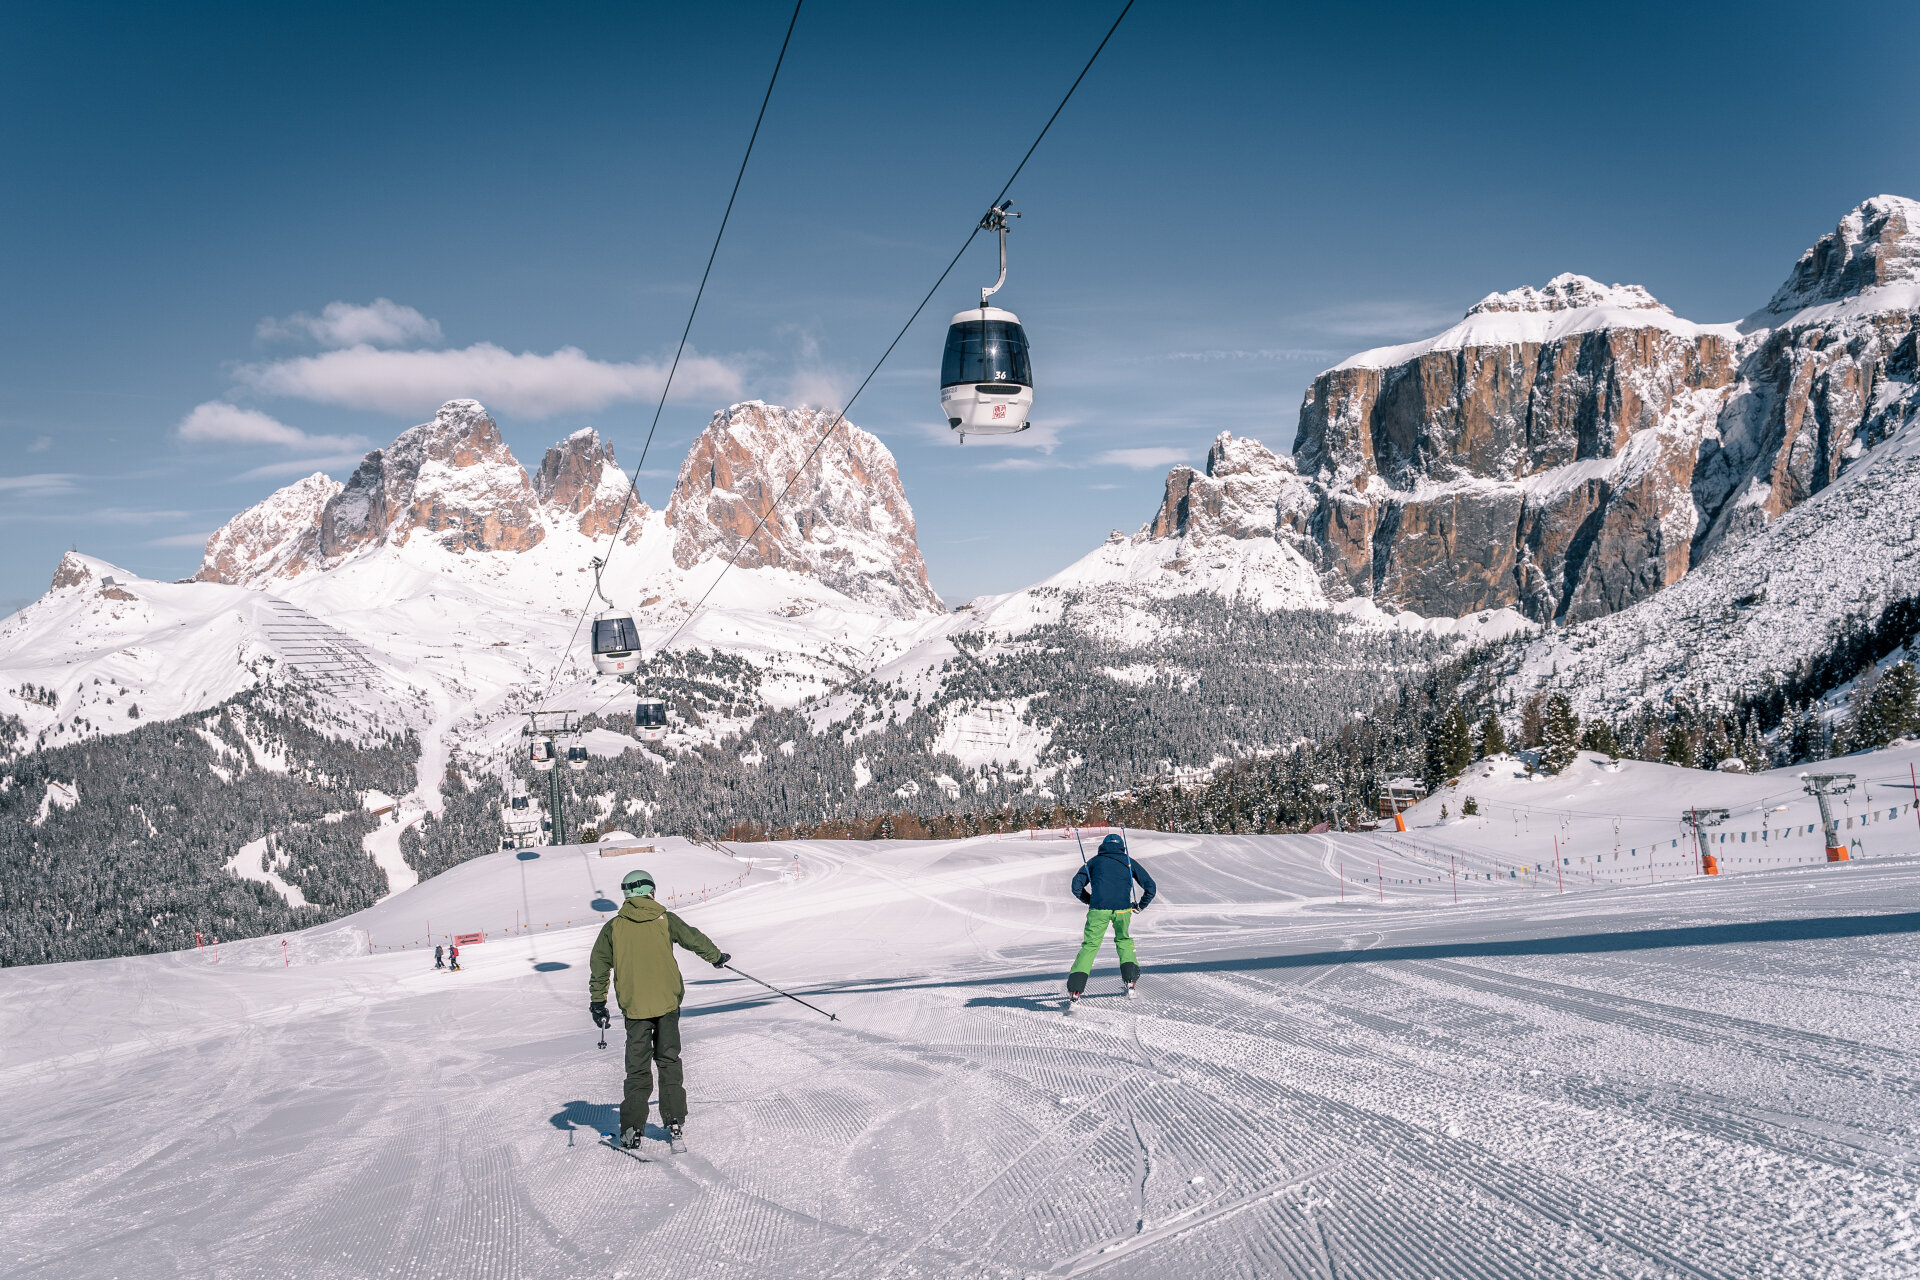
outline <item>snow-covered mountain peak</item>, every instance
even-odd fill
[[[733,405],[713,416],[684,461],[665,518],[674,533],[674,562],[685,570],[709,558],[733,558],[739,568],[782,568],[814,577],[849,598],[880,606],[901,618],[945,610],[929,583],[917,542],[914,520],[891,452],[875,437],[843,421],[831,440],[807,461],[810,452],[837,417],[830,411],[805,407],[786,408],[755,400]]]
[[[1314,494],[1299,475],[1292,459],[1274,452],[1258,440],[1221,431],[1210,448],[1204,474],[1184,464],[1169,470],[1161,506],[1143,532],[1150,538],[1273,538],[1278,533],[1305,534],[1305,521],[1314,506]]]
[[[1784,315],[1811,306],[1840,301],[1884,285],[1920,285],[1920,201],[1885,194],[1867,200],[1848,213],[1831,232],[1823,236],[1803,254],[1765,309],[1773,315]],[[1899,304],[1902,308],[1913,305],[1910,298]]]
[[[234,517],[209,538],[196,579],[239,584],[260,579],[294,577],[308,567],[307,556],[318,554],[317,534],[321,513],[345,486],[318,471],[271,494],[260,503]]]
[[[535,494],[552,517],[572,516],[580,532],[590,537],[606,537],[619,522],[622,503],[628,501],[629,482],[616,461],[612,444],[602,440],[593,428],[581,428],[560,444],[548,449],[532,481]],[[649,509],[636,495],[631,499],[622,528],[622,539],[629,544],[637,540]]]
[[[1491,293],[1467,310],[1466,316],[1507,312],[1556,312],[1602,307],[1623,310],[1651,310],[1672,314],[1670,309],[1661,304],[1643,286],[1627,284],[1604,285],[1589,277],[1575,273],[1563,273],[1554,277],[1542,288],[1526,286],[1511,291]]]

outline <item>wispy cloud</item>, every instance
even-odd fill
[[[77,487],[75,483],[81,477],[68,473],[41,473],[18,476],[0,476],[0,492],[23,497],[55,496],[75,492]]]
[[[283,423],[260,411],[238,407],[222,400],[199,404],[178,424],[177,434],[180,439],[191,442],[249,445],[268,445],[307,450],[337,450],[364,449],[367,443],[364,437],[352,436],[313,435]]]
[[[1111,465],[1140,470],[1158,469],[1185,461],[1190,456],[1186,450],[1162,447],[1141,447],[1109,450],[1097,455],[1094,461],[1096,465]]]
[[[1356,338],[1395,338],[1408,339],[1427,336],[1449,327],[1462,318],[1463,308],[1424,300],[1386,299],[1345,303],[1296,316],[1293,321],[1300,326],[1331,335]]]
[[[537,419],[565,413],[598,411],[616,403],[646,400],[658,395],[668,372],[663,362],[600,362],[574,347],[563,347],[549,354],[513,353],[488,342],[453,350],[381,350],[367,343],[316,355],[242,366],[234,374],[240,383],[256,393],[400,415],[430,413],[448,399],[469,397],[516,416]],[[737,396],[742,382],[737,371],[721,359],[690,354],[682,359],[673,383],[675,399],[706,399]]]
[[[1171,360],[1192,362],[1324,360],[1338,358],[1340,353],[1325,349],[1311,348],[1262,348],[1258,349],[1216,349],[1173,352],[1164,357]]]
[[[45,453],[52,445],[52,437],[44,434],[37,437],[27,445],[25,451],[30,454]]]
[[[1061,467],[1066,465],[1047,458],[1017,457],[1004,458],[982,464],[976,469],[986,471],[1030,472]]]
[[[324,307],[318,317],[300,312],[282,319],[270,318],[261,320],[255,333],[263,342],[308,338],[329,349],[358,346],[391,347],[439,343],[444,339],[438,321],[425,316],[417,310],[382,297],[367,305],[335,301]]]
[[[181,533],[148,540],[145,545],[156,547],[203,547],[217,530],[210,530],[203,532]]]
[[[777,332],[796,340],[793,370],[786,390],[787,404],[839,410],[855,381],[850,375],[830,367],[822,355],[818,333],[799,325],[782,325]]]
[[[188,518],[192,513],[186,511],[170,509],[147,510],[115,507],[107,507],[87,512],[89,521],[103,523],[135,525],[170,522]]]
[[[294,459],[258,466],[235,476],[234,481],[244,481],[291,476],[305,476],[317,472],[329,472],[355,468],[364,458],[364,453],[343,453],[328,456]]]

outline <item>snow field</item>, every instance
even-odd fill
[[[1441,840],[1415,819],[1409,836],[1132,836],[1161,893],[1138,923],[1143,999],[1121,1000],[1109,942],[1081,1010],[1063,1018],[1058,999],[1084,911],[1065,891],[1079,854],[1057,840],[732,845],[758,860],[746,887],[685,911],[747,970],[841,1016],[836,1023],[689,957],[684,1018],[692,1151],[640,1164],[594,1143],[618,1107],[622,1029],[602,1052],[585,1013],[586,958],[598,920],[466,948],[467,972],[437,974],[419,951],[354,953],[362,937],[525,908],[587,906],[631,864],[674,878],[746,865],[702,846],[589,861],[590,847],[487,855],[342,922],[294,936],[286,968],[276,938],[225,948],[219,965],[194,952],[0,972],[0,1078],[15,1106],[0,1142],[0,1268],[17,1275],[604,1276],[1911,1276],[1920,1100],[1913,972],[1920,963],[1920,860],[1910,857],[1558,893],[1426,884],[1342,905],[1335,866],[1401,839]]]

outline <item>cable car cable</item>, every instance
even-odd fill
[[[600,558],[602,568],[616,546],[661,416],[686,345],[735,203],[800,13],[804,0],[797,0],[768,83],[698,287],[665,381],[640,455],[609,537],[608,554]],[[593,596],[576,618],[576,624],[541,694],[540,702],[545,703],[561,668],[572,653],[581,626],[590,612]],[[595,594],[599,592],[599,575],[596,571]]]
[[[737,544],[723,568],[675,630],[655,650],[664,651],[690,623],[741,554],[765,526],[770,517],[831,436],[845,422],[846,414],[894,351],[982,229],[984,221],[971,229],[969,235],[879,358],[818,439],[809,453],[759,518],[751,532]],[[989,207],[1000,204],[1132,7],[1134,0],[1127,0],[1115,20],[994,199]]]

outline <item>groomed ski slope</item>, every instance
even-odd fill
[[[1062,1017],[1058,998],[1083,911],[1064,891],[1079,860],[1071,841],[815,842],[711,848],[664,840],[651,855],[570,848],[487,855],[331,927],[204,952],[1,971],[0,1271],[12,1276],[603,1277],[715,1276],[1888,1277],[1920,1274],[1913,1215],[1920,1202],[1920,1015],[1920,823],[1886,823],[1856,862],[1767,864],[1709,879],[1660,868],[1652,878],[1400,875],[1368,885],[1346,863],[1493,858],[1492,822],[1435,824],[1441,795],[1415,810],[1409,834],[1261,837],[1133,834],[1161,897],[1138,921],[1144,998],[1122,1000],[1109,947],[1080,1012]],[[681,895],[716,894],[683,910],[749,971],[840,1015],[836,1023],[686,956],[690,1153],[640,1163],[595,1143],[619,1100],[621,1029],[601,1051],[585,1011],[586,957],[609,889],[640,864]],[[1577,785],[1583,811],[1670,818],[1673,798],[1707,785],[1764,794],[1797,784],[1790,773],[1733,778],[1588,759],[1562,779],[1470,778],[1482,802],[1540,796],[1513,848],[1531,843],[1551,789]],[[436,973],[416,940],[433,930],[489,930],[459,974]],[[1611,853],[1611,819],[1579,818],[1565,827],[1576,857]],[[1915,752],[1888,751],[1833,766],[1890,776]]]

